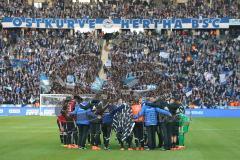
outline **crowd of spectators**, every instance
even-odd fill
[[[196,31],[195,33],[182,31],[175,31],[170,34],[172,35],[162,34],[150,34],[150,32],[137,34],[132,32],[123,33],[115,37],[116,44],[113,40],[113,46],[110,55],[112,67],[107,70],[110,79],[115,82],[120,79],[119,83],[115,83],[114,92],[118,95],[122,94],[122,89],[139,90],[145,90],[147,85],[156,85],[157,88],[144,94],[149,96],[178,97],[186,105],[190,104],[194,105],[211,107],[218,106],[226,106],[231,102],[239,102],[240,94],[239,64],[240,56],[240,42],[227,34],[218,37],[215,32],[205,31]],[[138,80],[134,85],[130,88],[124,84],[124,78],[130,75]]]
[[[0,95],[0,103],[19,104],[25,104],[32,103],[39,99],[40,92],[40,74],[44,74],[49,80],[52,84],[51,90],[47,93],[66,93],[73,92],[71,88],[67,88],[66,83],[67,76],[74,74],[80,83],[77,83],[75,88],[78,90],[78,93],[84,93],[89,92],[89,85],[94,81],[99,69],[101,65],[100,54],[100,43],[96,38],[92,38],[94,33],[80,33],[76,32],[73,36],[70,31],[64,30],[31,30],[3,30],[2,34],[2,45],[0,61],[1,62]]]
[[[40,95],[38,74],[40,71],[40,66],[37,64],[40,64],[40,53],[35,51],[35,47],[32,40],[28,34],[24,37],[18,36],[17,31],[10,32],[6,30],[2,31],[1,66],[1,71],[0,88],[1,92],[0,97],[0,103],[18,104],[22,104],[31,103],[34,101],[34,97],[36,97]]]
[[[81,94],[90,92],[91,84],[96,78],[101,67],[100,53],[101,49],[100,44],[101,44],[101,40],[94,37],[94,33],[81,33],[77,32],[73,35],[68,35],[64,32],[61,39],[58,34],[54,34],[56,36],[49,38],[56,41],[49,42],[47,50],[42,54],[41,59],[42,67],[41,72],[47,75],[53,83],[50,93],[58,94],[65,93],[65,94],[70,93],[76,93]],[[74,86],[70,87],[69,88],[66,84],[61,83],[62,81],[65,83],[67,80],[67,76],[73,76],[72,84],[73,82]]]
[[[208,17],[206,18],[215,17],[224,17],[239,18],[240,16],[239,8],[240,8],[239,3],[235,0],[228,1],[226,0],[211,0],[211,2],[203,0],[189,0],[187,3],[177,4],[154,3],[154,1],[150,1],[149,5],[147,2],[138,0],[124,0],[114,1],[111,3],[98,2],[92,3],[82,3],[69,1],[59,0],[53,0],[53,5],[46,5],[47,7],[38,8],[34,7],[25,0],[18,0],[10,1],[2,0],[0,3],[0,16],[17,17],[31,17],[40,18],[44,17],[49,18],[107,18],[111,17],[116,18],[191,18]]]
[[[216,32],[203,31],[174,31],[169,35],[147,31],[143,33],[129,32],[117,33],[112,39],[111,47],[109,57],[111,61],[111,67],[105,69],[108,80],[104,87],[103,94],[108,95],[112,100],[121,97],[128,99],[132,99],[135,91],[140,90],[146,90],[148,85],[154,85],[157,87],[142,94],[146,96],[155,96],[170,97],[177,96],[186,105],[192,104],[212,107],[218,105],[226,105],[234,101],[239,101],[240,95],[239,63],[240,51],[240,42],[228,35],[216,36]],[[40,74],[44,74],[50,79],[51,85],[51,89],[47,93],[58,94],[77,93],[75,94],[91,93],[91,85],[95,80],[102,65],[100,56],[102,37],[95,38],[94,33],[75,33],[65,30],[31,30],[10,30],[4,30],[2,35],[3,39],[1,61],[1,70],[0,103],[8,103],[21,104],[32,103],[39,98],[40,92]],[[124,81],[129,77],[134,77],[137,81],[131,86],[126,85]],[[67,76],[73,75],[74,79],[74,86],[66,86]],[[124,94],[127,89],[131,93]]]

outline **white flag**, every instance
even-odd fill
[[[171,53],[165,52],[160,52],[159,56],[163,58],[168,59],[170,54]]]
[[[192,90],[191,90],[187,92],[186,93],[187,98],[188,97],[192,94]]]
[[[218,75],[220,76],[220,82],[221,84],[226,82],[226,76],[227,75],[223,74]]]

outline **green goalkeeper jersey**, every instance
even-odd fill
[[[184,133],[188,132],[190,120],[190,118],[184,114],[180,113],[182,114],[179,114],[180,119],[179,124],[181,128],[182,126],[182,130]]]

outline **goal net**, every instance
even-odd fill
[[[68,94],[41,94],[40,97],[40,116],[54,116],[59,114],[62,107],[63,101],[68,97],[72,97],[72,95]]]
[[[40,116],[52,116],[59,115],[60,112],[62,107],[63,101],[68,97],[74,98],[73,97],[73,95],[69,94],[40,94]],[[80,94],[82,95],[78,95],[85,100],[89,99],[93,99],[91,98],[95,97],[95,94]]]

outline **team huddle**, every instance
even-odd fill
[[[184,109],[181,104],[177,99],[173,98],[166,101],[160,98],[151,97],[149,98],[136,98],[134,102],[126,103],[121,99],[116,102],[112,102],[108,100],[98,100],[102,98],[96,97],[90,100],[83,100],[80,96],[75,96],[72,98],[66,98],[57,121],[60,133],[60,140],[64,147],[69,148],[73,148],[86,149],[87,140],[91,145],[91,150],[101,150],[100,146],[102,145],[101,136],[102,133],[104,149],[109,151],[111,135],[115,135],[120,146],[120,150],[153,150],[158,147],[162,150],[177,150],[184,149],[184,134],[188,132],[189,118],[184,115]],[[117,134],[111,134],[112,130]],[[158,145],[156,142],[158,139]],[[132,144],[134,140],[135,144]]]

